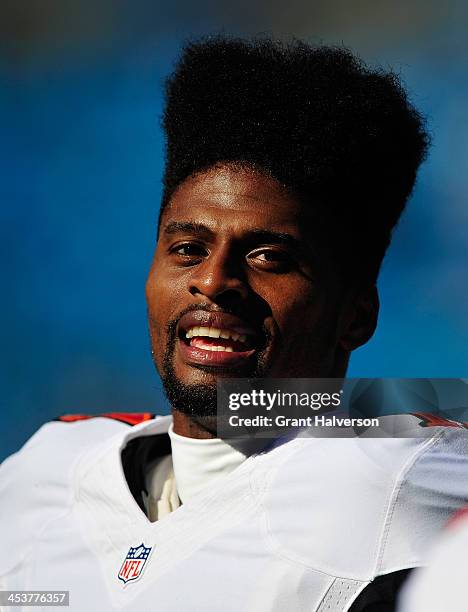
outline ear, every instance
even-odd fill
[[[379,309],[379,301],[378,292],[375,285],[366,289],[355,292],[350,296],[343,314],[341,329],[341,334],[338,343],[345,351],[350,352],[367,342],[373,335],[377,325]]]

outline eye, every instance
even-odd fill
[[[179,257],[183,262],[188,264],[196,262],[207,255],[207,250],[202,246],[196,243],[189,242],[185,243],[180,243],[174,246],[170,249],[170,253],[174,255]]]
[[[294,264],[292,256],[287,252],[281,249],[266,248],[262,249],[259,249],[250,253],[247,257],[251,264],[258,267],[269,271],[280,272],[285,272],[292,268]]]

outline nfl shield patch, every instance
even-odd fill
[[[131,581],[137,580],[141,575],[153,547],[145,547],[143,543],[138,546],[130,548],[120,569],[118,575],[119,580],[123,581],[125,584]]]

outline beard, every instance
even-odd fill
[[[168,348],[164,358],[163,367],[163,371],[160,373],[166,395],[173,409],[177,410],[194,418],[198,418],[203,419],[209,417],[215,417],[217,412],[217,391],[216,384],[185,384],[178,379],[173,367],[173,351]]]
[[[202,305],[197,305],[193,307],[185,309],[176,319],[168,324],[167,331],[167,343],[162,366],[162,371],[159,372],[167,398],[173,409],[189,416],[211,431],[216,430],[217,402],[217,382],[210,383],[185,384],[177,376],[173,366],[175,349],[178,338],[177,333],[177,323],[183,315],[192,310],[203,310],[210,311],[211,309]],[[265,377],[268,368],[265,357],[265,347],[269,344],[270,336],[265,327],[262,331],[262,346],[256,353],[248,368],[240,370],[236,373],[231,370],[224,373],[225,377],[231,378],[236,375],[240,378]],[[221,377],[223,373],[217,368],[206,366],[196,366],[199,370],[213,374],[217,374]]]

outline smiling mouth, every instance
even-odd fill
[[[178,334],[178,344],[182,359],[187,365],[197,368],[214,368],[218,370],[222,367],[226,370],[242,368],[252,363],[251,359],[260,348],[260,342],[261,336],[239,318],[226,313],[218,312],[195,311],[184,316],[179,323]]]
[[[225,352],[229,353],[255,350],[253,335],[239,333],[234,330],[225,328],[201,326],[191,326],[185,331],[182,330],[182,335],[181,339],[187,346],[211,352]]]

